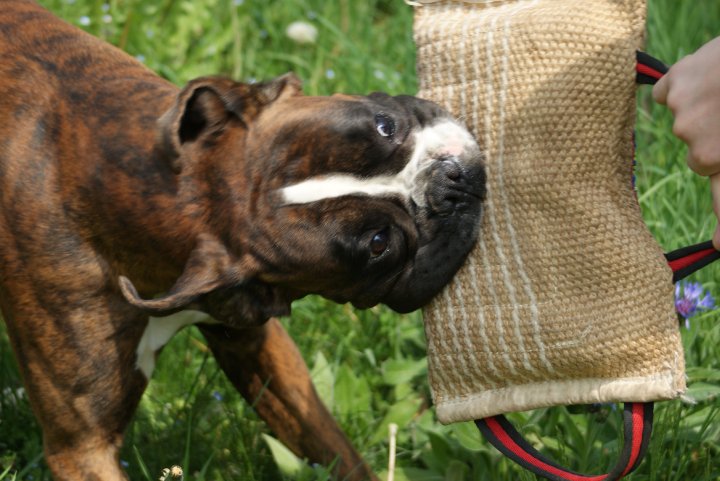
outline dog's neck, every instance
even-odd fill
[[[166,84],[158,84],[158,96],[140,112],[117,105],[110,129],[106,126],[93,141],[101,145],[100,149],[66,142],[74,151],[73,155],[78,161],[68,168],[76,170],[63,181],[62,190],[68,206],[102,255],[113,264],[108,266],[115,273],[132,277],[140,293],[155,293],[171,286],[182,270],[201,233],[214,235],[227,245],[239,245],[240,239],[233,233],[241,231],[246,218],[244,210],[247,205],[245,175],[237,172],[243,165],[203,161],[223,158],[223,152],[214,152],[221,146],[196,145],[204,152],[195,152],[178,173],[171,170],[171,161],[158,142],[157,119],[146,112],[165,112],[176,93],[166,88]],[[90,152],[103,152],[102,158],[89,162],[84,149]],[[113,145],[136,145],[133,151],[113,150]],[[92,171],[77,169],[78,163],[93,165]],[[245,135],[235,128],[229,135]]]

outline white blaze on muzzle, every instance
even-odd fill
[[[366,195],[375,197],[398,196],[421,207],[426,206],[426,193],[430,176],[430,167],[436,162],[444,160],[453,160],[462,164],[478,152],[478,146],[468,131],[453,120],[444,119],[413,134],[414,149],[412,155],[403,169],[395,175],[383,175],[372,177],[361,177],[342,173],[328,174],[312,177],[280,189],[284,205],[305,204],[350,195]]]

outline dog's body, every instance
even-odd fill
[[[181,325],[148,318],[192,307],[210,313],[218,322],[199,325],[221,367],[279,438],[298,454],[325,464],[339,457],[338,472],[349,479],[373,477],[317,397],[298,351],[273,315],[287,314],[291,300],[311,292],[366,307],[382,301],[399,310],[416,309],[436,293],[458,268],[476,237],[484,180],[479,150],[468,134],[435,105],[410,97],[303,97],[292,75],[254,86],[217,78],[196,79],[181,91],[118,50],[62,22],[31,1],[6,0],[0,12],[0,305],[34,412],[43,426],[46,460],[57,480],[125,480],[117,458],[122,436],[151,374],[154,354]]]

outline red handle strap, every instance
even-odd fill
[[[614,468],[607,474],[589,476],[573,472],[562,467],[545,457],[532,447],[510,423],[503,415],[496,416],[475,421],[482,434],[495,448],[514,461],[535,474],[553,481],[616,481],[634,470],[640,463],[647,449],[652,429],[653,409],[653,403],[626,403],[624,409],[624,444],[620,459]]]
[[[662,62],[644,52],[638,51],[636,53],[636,82],[639,84],[653,85],[668,71],[668,67]]]
[[[678,249],[665,254],[666,259],[673,272],[673,282],[677,282],[693,273],[703,267],[719,259],[720,259],[720,252],[714,248],[711,241],[707,241],[702,243]]]
[[[653,403],[626,403],[624,409],[624,444],[618,463],[606,474],[590,476],[577,473],[566,469],[546,458],[530,445],[503,415],[476,420],[476,424],[483,435],[492,445],[509,458],[538,476],[554,481],[615,481],[632,472],[640,463],[647,449],[652,429]],[[673,272],[673,282],[677,282],[699,269],[720,258],[720,252],[713,248],[711,241],[701,243],[676,250],[666,254],[666,259]],[[669,70],[664,64],[643,52],[637,52],[636,81],[640,84],[654,84]]]

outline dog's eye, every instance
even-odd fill
[[[384,114],[375,114],[375,121],[376,129],[379,134],[384,137],[390,137],[394,135],[396,127],[393,119],[388,116]]]
[[[370,242],[370,251],[372,257],[376,257],[382,254],[387,250],[389,242],[389,233],[387,229],[385,229],[374,234]]]

